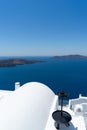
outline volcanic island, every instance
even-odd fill
[[[0,67],[13,67],[18,65],[31,64],[44,62],[45,61],[37,60],[29,60],[17,58],[12,58],[14,59],[6,59],[0,60]]]

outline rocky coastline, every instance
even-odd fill
[[[37,60],[30,60],[22,59],[16,58],[18,59],[14,58],[12,59],[10,59],[0,60],[0,67],[13,67],[18,65],[31,64],[37,63],[40,62],[38,63],[43,62],[45,61]]]

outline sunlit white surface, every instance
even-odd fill
[[[15,91],[8,91],[0,90],[0,130],[56,130],[55,126],[55,122],[52,117],[52,113],[56,110],[61,108],[59,104],[58,96],[54,94],[52,90],[45,85],[41,83],[35,82],[31,82],[23,85],[23,86],[18,87],[17,86]],[[67,111],[72,117],[72,119],[69,127],[66,127],[65,124],[60,124],[60,130],[87,130],[87,97],[84,97],[80,95],[79,98],[75,99],[69,100],[69,104],[63,107],[63,110]]]
[[[8,96],[4,98],[3,99],[0,103],[0,130],[44,130],[49,116],[50,110],[54,100],[55,96],[55,94],[45,85],[40,83],[32,82],[24,85],[18,89],[16,90]]]

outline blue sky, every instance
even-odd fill
[[[0,56],[24,56],[46,56],[59,55],[74,54],[78,54],[87,55],[87,0],[1,0],[0,3]]]

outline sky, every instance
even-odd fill
[[[0,0],[0,56],[50,56],[59,55],[76,54],[87,55],[87,0]]]

